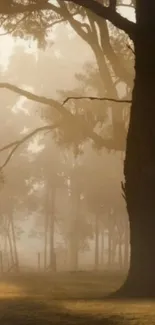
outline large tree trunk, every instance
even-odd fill
[[[118,293],[120,296],[140,298],[138,297],[148,298],[155,297],[155,206],[155,35],[154,31],[155,23],[154,15],[155,9],[155,1],[149,0],[137,0],[137,22],[138,26],[135,41],[135,70],[136,74],[133,95],[133,101],[131,109],[130,123],[127,140],[126,156],[124,169],[125,179],[125,192],[130,224],[130,240],[131,248],[130,269],[126,280],[123,286]]]

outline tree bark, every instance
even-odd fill
[[[134,43],[135,47],[135,70],[136,74],[133,92],[133,100],[131,108],[130,122],[127,140],[126,157],[124,166],[125,182],[125,192],[130,224],[130,235],[131,253],[129,273],[124,284],[117,294],[118,297],[150,298],[155,297],[155,237],[154,233],[155,227],[155,124],[155,35],[154,31],[155,23],[154,15],[155,9],[155,1],[137,0],[137,31]]]

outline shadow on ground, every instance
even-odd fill
[[[70,273],[52,275],[46,274],[36,274],[13,274],[3,276],[0,281],[0,325],[10,325],[14,324],[18,325],[45,325],[52,324],[57,325],[61,324],[68,325],[115,325],[151,325],[155,324],[155,302],[151,301],[119,301],[103,299],[107,294],[115,290],[121,285],[124,280],[124,275],[112,274],[89,273],[69,274]]]
[[[37,301],[25,298],[18,298],[14,299],[1,299],[0,304],[0,324],[6,325],[10,325],[14,324],[18,325],[28,325],[32,324],[41,325],[51,324],[58,325],[62,324],[69,325],[73,324],[80,325],[118,325],[122,324],[124,325],[128,324],[124,317],[111,315],[113,316],[98,316],[83,314],[81,314],[67,310],[59,301],[59,304],[53,302],[48,305],[48,304],[42,301]]]
[[[59,300],[81,300],[88,299],[86,300],[102,299],[108,294],[118,289],[121,285],[125,279],[125,275],[121,275],[116,273],[106,274],[98,272],[97,274],[93,272],[81,272],[73,273],[67,272],[65,273],[61,272],[56,274],[49,274],[45,273],[41,274],[31,274],[31,273],[15,275],[9,275],[1,278],[0,283],[0,290],[2,284],[6,283],[6,288],[10,289],[12,285],[17,288],[22,292],[29,296],[35,295],[40,296],[40,295],[50,299]]]

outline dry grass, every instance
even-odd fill
[[[104,301],[103,296],[117,289],[122,283],[124,279],[124,275],[114,274],[106,274],[81,272],[77,274],[71,273],[61,273],[56,275],[40,274],[11,275],[1,278],[0,285],[0,324],[5,325],[19,324],[22,325],[36,324],[45,325],[51,324],[58,325],[62,324],[91,325],[143,325],[151,325],[155,324],[155,302],[131,302]]]

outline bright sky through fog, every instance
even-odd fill
[[[0,36],[1,45],[0,50],[0,64],[3,64],[4,69],[6,68],[13,50],[14,45],[18,45],[23,44],[26,48],[27,52],[31,53],[35,53],[37,55],[36,47],[36,43],[31,44],[27,41],[28,42],[21,40],[16,41],[9,35],[5,35],[7,36]],[[133,9],[123,8],[122,6],[122,8],[118,10],[126,17],[131,20],[134,20],[134,13]],[[21,97],[19,97],[19,99],[14,108],[14,112],[17,113],[18,109],[19,108],[24,110],[23,105],[25,101],[25,98]],[[37,139],[34,139],[29,146],[29,150],[34,152],[38,152],[41,147],[37,145]],[[66,28],[68,33],[68,37],[70,40],[76,37],[76,33],[68,26],[70,25],[65,25],[64,28]],[[54,39],[54,41],[57,46],[57,36],[59,27],[58,26],[54,28],[51,37],[53,41]],[[61,61],[62,55],[62,54],[58,46],[54,51],[54,55],[56,59]],[[73,55],[69,53],[68,52],[69,60],[69,64],[76,64],[76,62],[75,53],[73,49]],[[23,246],[26,246],[28,249],[28,242],[32,251],[32,242],[29,238],[28,240],[26,235],[25,233],[25,238],[23,238]],[[88,50],[88,57],[85,56],[80,58],[80,65],[84,61],[89,60],[89,57],[90,53]],[[29,224],[27,221],[24,229],[28,227],[28,223],[29,225],[29,229],[34,226],[32,225],[34,224]],[[29,131],[28,129],[24,128],[23,130],[23,134]],[[62,39],[62,46],[66,47],[63,41],[63,36]],[[33,245],[35,246],[39,245],[39,241],[35,241],[38,243]],[[62,66],[62,75],[65,73]],[[65,55],[67,56],[67,48],[65,51]],[[31,91],[33,89],[26,89]],[[59,74],[58,78],[61,78]],[[78,68],[78,63],[77,65],[77,70]],[[78,52],[77,55],[78,57]]]
[[[17,45],[21,44],[25,45],[26,48],[29,53],[36,52],[36,43],[30,44],[27,42],[19,39],[19,40],[14,41],[14,40],[10,35],[6,35],[4,36],[0,36],[1,45],[0,50],[0,64],[3,64],[4,69],[6,68],[9,60],[9,58],[12,52],[13,47],[16,42]],[[124,16],[129,19],[135,21],[135,15],[134,10],[133,8],[123,7],[124,6],[120,7],[118,11]],[[72,31],[68,29],[70,29],[69,26],[65,26],[65,28],[67,28],[69,32],[69,38],[71,39],[76,34]],[[52,34],[52,39],[55,40],[56,40],[56,28],[54,28]],[[57,58],[61,58],[61,54],[58,49],[55,51],[55,55]],[[123,2],[126,4],[130,3],[131,2],[127,0]],[[51,2],[56,2],[55,0],[51,0]],[[1,34],[3,34],[3,31],[1,31]]]
[[[25,41],[20,39],[16,40],[14,40],[11,35],[6,35],[4,36],[0,36],[1,45],[0,50],[0,63],[1,65],[2,63],[4,71],[6,69],[9,61],[9,59],[12,53],[14,46],[18,45],[23,45],[28,53],[33,53],[37,55],[37,46],[35,42]],[[25,109],[23,104],[27,101],[24,97],[19,97],[18,101],[13,109],[14,113],[18,113],[19,109],[23,111],[25,114],[29,114],[29,110]],[[131,20],[134,20],[134,10],[131,8],[123,7],[119,7],[119,12],[124,16]],[[57,24],[52,30],[52,32],[49,38],[49,42],[51,38],[53,40],[56,45],[57,43],[57,38],[59,26]],[[67,29],[68,37],[70,40],[75,37],[76,37],[76,32],[71,28],[69,24],[64,26]],[[29,147],[29,150],[31,150],[36,152],[42,149],[42,146],[37,146],[37,140],[33,141]],[[60,60],[64,57],[63,56],[59,48],[57,47],[58,48],[53,48],[53,52],[56,59]],[[74,53],[72,57],[70,55],[70,64],[73,58],[74,59]],[[130,2],[127,0],[123,2],[127,4]],[[52,0],[52,2],[56,4],[56,1]],[[22,131],[26,133],[26,130],[25,129]],[[1,34],[5,33],[1,30]],[[89,58],[89,50],[88,52],[88,60]],[[26,89],[31,91],[33,90],[31,89]],[[62,38],[62,44],[63,42],[63,36]]]

